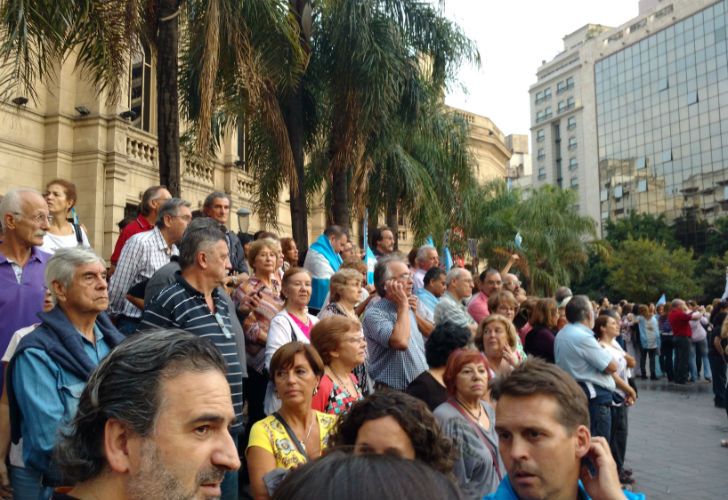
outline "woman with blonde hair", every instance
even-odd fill
[[[513,323],[504,316],[497,314],[492,314],[481,321],[474,340],[476,347],[486,355],[490,371],[489,378],[510,374],[513,369],[521,363],[517,351],[518,339]]]

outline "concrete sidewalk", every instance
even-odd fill
[[[636,483],[632,489],[646,494],[648,499],[654,500],[667,499],[701,500],[728,499],[728,448],[720,448],[719,439],[728,439],[728,420],[725,409],[714,408],[711,384],[702,381],[686,386],[677,386],[662,379],[657,381],[637,380],[639,397],[636,405],[630,409],[626,467],[633,469]]]

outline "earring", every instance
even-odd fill
[[[318,392],[318,388],[315,388],[313,392],[314,397],[317,393]]]

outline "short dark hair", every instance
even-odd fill
[[[178,198],[171,198],[164,203],[159,209],[157,216],[156,226],[161,229],[165,227],[164,217],[168,215],[173,216],[177,216],[179,212],[180,207],[191,207],[190,203],[182,199]]]
[[[459,500],[463,497],[458,487],[441,472],[436,471],[422,463],[393,456],[372,454],[356,455],[335,451],[319,459],[292,470],[285,478],[273,494],[273,500],[343,499],[352,500],[368,500],[375,498],[382,500],[399,500],[405,498],[415,498],[423,500],[435,500],[446,499]]]
[[[155,186],[152,186],[146,189],[142,195],[142,198],[139,207],[140,215],[147,216],[151,214],[151,201],[157,199],[159,191],[163,189],[167,189],[165,185],[159,185]]]
[[[393,230],[387,226],[381,226],[372,231],[372,237],[371,235],[372,242],[372,246],[376,248],[378,242],[382,241],[383,237],[383,233],[386,231],[390,231],[394,235]]]
[[[578,323],[587,320],[593,312],[593,306],[588,296],[584,295],[575,295],[565,307],[565,313],[567,320],[571,323]]]
[[[293,341],[283,345],[276,350],[271,359],[269,368],[270,378],[274,382],[276,372],[282,369],[290,368],[294,362],[295,355],[302,352],[310,365],[313,372],[320,378],[324,373],[324,365],[320,356],[316,350],[312,345],[297,341]]]
[[[209,340],[184,331],[170,329],[147,331],[130,337],[116,347],[99,365],[91,375],[81,395],[76,414],[68,428],[62,429],[56,449],[56,459],[65,479],[72,485],[98,476],[106,466],[103,454],[104,430],[107,420],[113,419],[123,422],[137,435],[145,437],[152,433],[162,401],[161,386],[163,381],[173,378],[183,372],[195,372],[218,371],[225,375],[226,363],[216,346]]]
[[[206,250],[221,240],[226,242],[226,235],[220,223],[210,218],[205,217],[192,220],[188,226],[182,239],[177,244],[179,251],[178,262],[182,270],[186,269],[194,264],[197,256],[198,252]]]
[[[471,332],[465,327],[450,322],[438,324],[431,333],[425,345],[425,355],[428,365],[432,368],[444,367],[447,363],[449,355],[455,350],[466,346],[471,341]]]
[[[481,282],[485,282],[486,278],[491,275],[496,274],[501,274],[499,273],[501,272],[494,268],[489,268],[480,273],[479,277],[479,281]]]
[[[433,267],[426,272],[423,279],[424,286],[427,286],[431,281],[439,279],[441,275],[446,275],[445,271],[439,267]]]
[[[410,395],[396,391],[385,389],[381,390],[354,404],[348,413],[340,417],[330,441],[335,446],[354,446],[360,429],[366,422],[389,416],[395,419],[408,436],[414,449],[416,458],[440,472],[447,474],[451,472],[454,461],[454,448],[451,440],[443,435],[439,425],[424,402]]]
[[[343,227],[336,225],[329,225],[324,231],[324,236],[328,238],[334,236],[337,240],[344,235],[348,235],[348,233]]]
[[[534,357],[531,357],[518,366],[508,375],[495,378],[491,384],[491,398],[496,401],[506,396],[516,398],[543,395],[553,398],[559,407],[559,412],[555,417],[569,432],[573,432],[580,424],[589,428],[589,418],[588,403],[585,393],[572,377],[557,366]]]

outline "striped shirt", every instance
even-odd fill
[[[136,234],[127,241],[122,250],[116,269],[110,280],[109,289],[110,310],[113,315],[122,315],[132,318],[138,318],[142,317],[142,311],[126,299],[129,289],[141,282],[149,279],[159,269],[170,262],[171,256],[179,253],[175,244],[168,246],[159,228],[155,226],[153,230]]]
[[[208,339],[214,343],[225,359],[227,366],[227,378],[230,388],[236,420],[230,431],[237,432],[242,431],[243,383],[243,376],[229,315],[228,304],[217,289],[213,290],[212,295],[215,307],[215,313],[211,312],[202,293],[193,288],[182,276],[178,274],[176,282],[163,290],[145,309],[139,330],[155,328],[178,328]]]
[[[369,374],[375,381],[386,385],[394,389],[403,391],[415,378],[428,369],[424,349],[424,339],[417,326],[414,314],[408,307],[408,313],[410,317],[410,336],[407,350],[398,350],[390,347],[389,342],[398,316],[397,307],[393,302],[387,299],[382,299],[365,310],[363,325],[363,331],[367,341],[367,347],[369,351]]]

